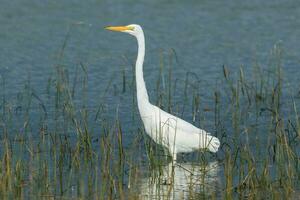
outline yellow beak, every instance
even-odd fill
[[[109,26],[105,27],[106,30],[115,31],[116,31],[120,32],[128,30],[133,30],[133,28],[129,26]]]

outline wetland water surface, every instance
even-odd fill
[[[104,199],[112,198],[129,199],[149,199],[262,198],[297,198],[299,183],[299,139],[300,123],[298,119],[300,87],[299,81],[300,49],[300,3],[296,1],[247,1],[243,2],[231,1],[116,1],[89,0],[85,1],[15,1],[2,1],[0,9],[0,32],[1,118],[1,167],[0,196],[7,198],[50,198],[54,197]],[[179,155],[179,162],[172,171],[165,151],[156,145],[145,135],[136,105],[134,71],[133,65],[136,57],[136,40],[128,35],[107,32],[102,28],[108,25],[125,25],[135,23],[143,26],[146,39],[146,54],[144,68],[144,75],[151,102],[199,127],[206,129],[221,140],[222,146],[216,155],[201,152]],[[164,181],[166,175],[171,177],[171,184]]]

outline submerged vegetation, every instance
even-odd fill
[[[291,199],[299,193],[300,168],[299,163],[300,146],[299,95],[295,90],[286,84],[281,58],[282,49],[276,45],[272,51],[270,62],[266,68],[256,63],[246,70],[242,65],[237,73],[226,66],[220,67],[220,79],[216,80],[215,90],[208,91],[198,75],[190,72],[182,79],[174,79],[172,69],[176,62],[176,53],[172,50],[168,53],[162,53],[161,63],[154,93],[156,104],[169,112],[191,119],[195,125],[202,127],[207,126],[221,141],[220,151],[215,155],[203,152],[198,152],[180,156],[178,165],[173,169],[169,167],[170,159],[162,148],[154,144],[146,135],[137,113],[135,95],[135,85],[134,76],[122,71],[122,85],[116,86],[110,81],[99,98],[97,107],[90,108],[88,102],[88,89],[89,73],[88,67],[81,62],[75,69],[75,73],[71,76],[67,66],[61,64],[68,37],[67,37],[54,70],[48,81],[45,96],[36,93],[29,79],[15,99],[5,95],[5,80],[2,80],[1,113],[0,195],[1,199],[146,199],[229,199],[236,198],[263,199],[267,197],[274,199]],[[105,97],[110,93],[115,93],[115,86],[123,93],[117,95],[130,95],[132,99],[131,111],[126,114],[133,121],[131,129],[127,128],[117,110],[114,118],[107,117],[107,101]],[[170,173],[172,180],[170,184],[161,179]]]

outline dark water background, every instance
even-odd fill
[[[195,72],[201,81],[201,99],[203,106],[209,108],[213,108],[213,91],[219,83],[218,79],[222,76],[222,66],[226,65],[233,74],[237,74],[241,65],[247,74],[253,70],[253,65],[257,64],[266,69],[270,63],[271,51],[276,44],[282,48],[282,63],[284,75],[284,87],[288,88],[288,93],[296,96],[300,89],[299,77],[300,53],[300,2],[291,0],[285,1],[236,1],[232,0],[228,1],[169,1],[165,0],[141,1],[128,0],[112,1],[91,0],[81,1],[77,0],[69,1],[11,0],[2,0],[0,8],[0,73],[2,86],[5,81],[5,89],[0,89],[0,94],[13,105],[17,104],[19,91],[24,90],[24,85],[30,80],[31,87],[46,105],[52,105],[46,97],[48,81],[55,73],[55,67],[58,63],[64,65],[70,73],[71,80],[74,76],[81,62],[86,66],[88,75],[87,90],[87,104],[91,113],[95,113],[100,103],[105,103],[104,116],[113,119],[118,111],[124,132],[132,130],[131,115],[133,109],[132,104],[132,91],[122,93],[122,78],[124,70],[129,83],[132,77],[132,68],[130,63],[134,63],[136,55],[136,42],[134,38],[124,34],[107,32],[102,28],[108,25],[125,25],[134,23],[139,24],[144,28],[146,40],[146,55],[144,67],[144,74],[147,87],[152,103],[156,100],[155,91],[162,54],[167,59],[170,52],[176,52],[176,60],[172,66],[172,78],[183,80],[187,72]],[[59,54],[68,33],[70,34],[64,52],[63,58],[59,61]],[[206,117],[208,129],[212,129],[214,124],[210,122],[214,115],[208,113]],[[174,97],[177,102],[182,102],[182,85]],[[111,80],[110,90],[103,101],[101,97]],[[183,118],[191,122],[192,118],[188,109]],[[131,138],[129,133],[125,139],[125,145]],[[38,103],[35,104],[37,113],[41,111]],[[161,75],[167,79],[167,69]],[[51,113],[52,107],[46,106],[47,112]],[[24,126],[21,121],[17,128]],[[40,115],[32,115],[32,120],[36,117]]]
[[[105,1],[98,0],[78,1],[1,1],[0,13],[1,75],[6,78],[7,92],[8,96],[14,95],[24,84],[30,74],[33,87],[41,93],[46,86],[46,80],[53,71],[53,66],[57,61],[57,57],[69,27],[73,23],[82,22],[88,24],[74,26],[65,51],[64,61],[71,73],[76,68],[72,67],[79,62],[87,63],[89,70],[89,90],[92,98],[96,98],[112,74],[121,74],[120,66],[125,65],[121,55],[127,55],[133,63],[136,53],[135,40],[127,35],[107,32],[102,28],[107,25],[124,25],[134,23],[141,24],[145,28],[147,51],[145,65],[145,77],[149,91],[154,88],[150,81],[155,80],[158,71],[160,50],[175,49],[179,62],[173,69],[175,79],[188,71],[195,72],[204,81],[212,84],[219,75],[223,64],[234,70],[243,65],[246,70],[251,68],[255,61],[263,65],[268,63],[270,51],[275,44],[280,43],[284,51],[283,61],[285,76],[290,83],[298,87],[299,68],[300,2],[296,1],[184,1]],[[131,68],[127,66],[126,70],[130,73]],[[118,83],[118,76],[113,82]]]
[[[0,58],[0,76],[5,79],[5,90],[1,91],[9,101],[16,102],[18,92],[22,91],[26,82],[30,79],[31,88],[41,97],[46,94],[48,80],[55,72],[55,65],[59,63],[65,65],[70,74],[74,76],[77,67],[81,62],[87,67],[88,79],[88,106],[92,109],[96,109],[102,95],[111,79],[116,91],[122,90],[122,73],[125,69],[126,77],[132,77],[132,68],[129,63],[134,63],[136,52],[136,42],[134,38],[127,35],[108,32],[102,28],[108,25],[124,25],[135,23],[142,25],[146,35],[146,54],[144,72],[146,82],[152,102],[156,99],[154,93],[162,54],[168,55],[171,49],[176,52],[177,60],[172,66],[172,79],[184,79],[186,72],[192,72],[198,75],[203,89],[201,96],[204,106],[211,107],[214,89],[218,83],[218,79],[222,74],[222,65],[226,65],[230,71],[237,75],[240,66],[247,72],[253,71],[253,65],[257,64],[266,69],[270,61],[270,53],[274,45],[280,45],[283,52],[282,59],[285,82],[285,86],[290,86],[291,94],[296,94],[300,86],[299,82],[300,42],[299,38],[300,32],[300,2],[296,1],[180,1],[99,1],[92,0],[84,1],[2,1],[0,9],[0,23],[1,27],[0,38],[1,53]],[[117,105],[122,118],[126,121],[128,110],[132,110],[132,94],[125,94],[122,99],[114,97],[111,91],[107,98],[108,104],[108,117],[112,112],[114,117]],[[70,33],[62,60],[57,59],[69,29]],[[177,96],[179,102],[182,93]],[[125,62],[124,56],[130,60]],[[166,69],[163,75],[167,76]]]

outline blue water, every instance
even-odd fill
[[[127,35],[107,32],[102,28],[107,25],[119,25],[137,23],[143,26],[146,34],[147,50],[145,65],[145,77],[149,89],[155,88],[150,83],[156,76],[158,71],[160,50],[175,49],[179,62],[174,68],[174,76],[179,77],[187,71],[195,72],[205,81],[213,84],[220,73],[223,63],[233,70],[243,65],[247,68],[251,68],[256,61],[263,65],[268,62],[270,51],[275,44],[280,43],[284,50],[283,58],[285,75],[291,83],[298,84],[296,80],[300,73],[298,69],[300,52],[299,48],[300,2],[296,1],[271,1],[267,2],[255,1],[246,1],[242,3],[235,1],[191,1],[187,2],[179,1],[128,1],[98,1],[92,0],[84,1],[19,1],[15,0],[1,2],[0,15],[1,75],[6,77],[6,81],[9,88],[8,93],[15,94],[22,86],[30,73],[33,85],[36,90],[41,90],[47,86],[44,78],[48,78],[51,73],[69,26],[73,23],[83,22],[87,24],[74,26],[65,51],[64,61],[71,72],[75,69],[74,65],[81,61],[87,64],[89,69],[89,81],[92,91],[95,96],[102,90],[104,85],[112,74],[120,72],[120,66],[125,65],[121,55],[128,55],[133,63],[136,52],[135,40]],[[127,66],[126,70],[130,72],[131,68]],[[117,77],[114,83],[119,83]]]
[[[222,66],[226,65],[233,74],[237,74],[241,65],[247,74],[253,70],[253,65],[257,64],[266,69],[271,62],[273,45],[281,46],[282,52],[282,62],[284,74],[284,86],[289,88],[290,94],[295,95],[299,92],[300,62],[300,2],[295,0],[258,1],[207,1],[166,1],[159,0],[145,1],[124,0],[104,1],[99,0],[73,1],[5,0],[0,5],[0,75],[1,81],[5,80],[5,90],[0,90],[1,96],[5,95],[6,99],[13,105],[17,103],[18,93],[24,90],[24,85],[30,80],[31,87],[44,102],[51,101],[45,97],[47,93],[48,78],[53,77],[56,64],[63,64],[69,72],[72,80],[80,63],[84,64],[87,68],[88,80],[88,91],[87,96],[88,106],[91,112],[97,110],[99,103],[105,101],[105,115],[114,119],[118,110],[123,126],[127,130],[131,130],[131,124],[125,123],[131,120],[132,106],[132,91],[122,94],[122,74],[124,70],[129,83],[132,77],[132,68],[130,63],[134,63],[136,55],[136,42],[134,38],[124,34],[108,32],[102,28],[108,25],[125,25],[133,23],[140,24],[144,29],[146,40],[146,55],[144,69],[145,79],[152,103],[156,101],[156,83],[162,54],[167,64],[168,55],[171,50],[175,52],[177,60],[172,64],[173,80],[178,79],[183,81],[187,72],[193,72],[200,78],[202,89],[200,93],[204,107],[213,108],[213,92],[222,76]],[[71,31],[64,52],[63,58],[59,60],[59,55],[68,31]],[[176,97],[178,102],[182,101],[181,97],[183,86],[180,86]],[[101,98],[111,79],[111,87],[104,99]],[[185,119],[192,121],[191,115],[186,114]],[[168,71],[164,70],[163,75],[167,80]],[[39,107],[36,101],[33,106]],[[208,119],[214,116],[207,114]],[[79,73],[83,73],[79,67]],[[207,127],[213,127],[212,123]]]
[[[124,55],[129,58],[129,62],[133,64],[136,54],[136,43],[133,37],[122,34],[107,32],[102,28],[108,25],[124,25],[132,23],[137,23],[143,26],[146,36],[146,56],[144,72],[148,90],[152,93],[156,86],[153,81],[157,79],[161,51],[168,52],[172,49],[176,52],[177,60],[173,66],[173,79],[182,77],[189,71],[196,73],[200,78],[204,87],[212,91],[222,72],[222,65],[226,65],[234,74],[242,64],[245,71],[251,71],[257,62],[263,69],[269,63],[271,50],[275,44],[282,46],[283,52],[283,64],[284,74],[288,84],[293,85],[292,89],[295,94],[300,85],[298,79],[300,73],[298,69],[300,52],[299,48],[300,22],[300,1],[272,1],[268,2],[252,1],[239,2],[235,1],[150,1],[97,1],[93,0],[83,1],[15,1],[2,1],[0,11],[0,23],[1,27],[0,40],[1,49],[0,60],[0,69],[1,77],[5,77],[6,87],[6,96],[16,98],[17,93],[22,90],[27,80],[31,79],[31,85],[38,94],[42,95],[46,93],[47,80],[54,72],[55,63],[64,63],[72,75],[81,61],[88,67],[89,101],[90,108],[96,106],[103,91],[110,79],[114,77],[112,83],[118,87],[121,83],[121,73],[124,68],[128,77],[132,74],[132,67],[123,59]],[[71,26],[71,31],[62,62],[58,61],[59,53],[67,33]],[[213,93],[204,92],[203,96],[209,98]],[[154,101],[154,95],[150,95],[150,99]],[[122,105],[126,111],[126,103],[122,103]],[[115,97],[110,99],[115,102]]]

